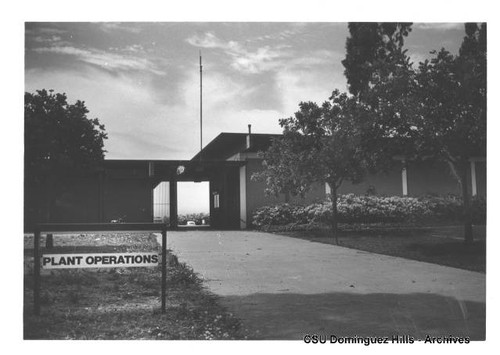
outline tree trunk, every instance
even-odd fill
[[[463,163],[460,169],[460,174],[462,194],[463,204],[463,214],[464,232],[465,244],[472,244],[473,242],[472,220],[471,209],[470,207],[471,203],[471,197],[468,190],[468,163]]]
[[[331,188],[331,193],[332,213],[331,226],[332,230],[332,234],[334,238],[337,245],[339,244],[338,239],[338,219],[337,202],[338,198],[337,193],[337,188],[335,184],[330,184]]]

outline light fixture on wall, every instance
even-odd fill
[[[217,209],[218,208],[220,207],[220,196],[218,192],[217,191],[213,191],[213,207]]]

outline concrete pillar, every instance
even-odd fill
[[[169,219],[170,217],[170,227],[173,228],[177,228],[178,226],[178,211],[177,204],[178,206],[177,191],[177,181],[173,179],[168,182],[170,183],[169,184],[170,212]]]
[[[471,179],[471,186],[472,196],[476,196],[477,194],[477,185],[476,172],[475,161],[473,160],[470,161]]]
[[[246,166],[241,166],[239,170],[239,177],[240,199],[240,228],[242,229],[246,229],[247,227],[247,208],[246,195],[247,191],[246,186]]]
[[[406,163],[407,162],[403,161],[402,172],[402,195],[404,196],[408,196],[408,187],[407,170]]]

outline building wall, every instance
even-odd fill
[[[102,222],[109,222],[121,218],[126,222],[136,223],[153,221],[153,182],[149,175],[148,163],[140,161],[132,164],[125,162],[117,162],[106,167],[102,181]]]
[[[426,161],[424,162],[410,162],[406,164],[407,188],[407,196],[414,196],[437,195],[445,195],[450,194],[461,195],[460,187],[457,180],[452,174],[448,165],[440,161]],[[403,195],[403,184],[402,167],[397,164],[394,168],[387,172],[368,175],[360,184],[353,184],[349,182],[344,182],[339,190],[340,194],[352,193],[357,194],[365,194],[369,191],[379,195],[391,196],[392,195]],[[476,161],[476,178],[477,194],[480,196],[486,196],[486,162],[482,161]],[[468,191],[472,191],[470,185]],[[469,172],[469,182],[471,181]]]
[[[97,177],[75,178],[68,179],[68,183],[67,187],[61,196],[57,199],[54,210],[53,218],[52,222],[57,223],[90,223],[99,221],[99,182]]]
[[[136,223],[145,222],[152,222],[152,186],[150,180],[146,178],[140,179],[125,179],[106,179],[104,186],[103,199],[103,222],[108,222],[119,218],[123,218],[124,222]]]
[[[291,196],[287,199],[283,193],[278,196],[265,196],[265,190],[266,186],[265,182],[250,180],[253,174],[262,170],[262,159],[247,159],[246,172],[246,209],[247,227],[251,226],[253,212],[258,208],[267,205],[287,202],[301,204],[309,204],[324,199],[326,195],[324,186],[316,185],[308,192],[304,198],[297,196]]]
[[[408,196],[441,195],[451,194],[460,195],[461,191],[456,180],[452,175],[447,165],[441,162],[411,162],[406,164],[406,183]],[[291,197],[287,200],[283,194],[276,196],[266,196],[264,192],[266,187],[265,182],[258,182],[251,180],[252,174],[262,170],[262,159],[247,159],[245,168],[246,178],[246,208],[247,227],[250,227],[253,213],[258,207],[287,202],[301,204],[309,204],[325,198],[327,191],[324,186],[316,185],[304,198],[298,197]],[[392,196],[403,196],[403,176],[402,172],[403,162],[396,162],[393,168],[388,171],[377,174],[370,174],[360,184],[352,184],[346,180],[339,189],[339,194],[353,193],[363,195],[369,192],[379,195]],[[478,196],[486,196],[486,161],[476,161],[476,170],[477,192]]]
[[[99,180],[97,175],[89,175],[82,177],[66,177],[58,182],[58,193],[57,197],[53,202],[49,216],[45,202],[44,191],[32,186],[25,186],[24,197],[24,231],[33,231],[37,223],[83,223],[98,222],[99,218]]]
[[[412,196],[435,195],[440,195],[453,194],[460,195],[461,193],[457,180],[452,175],[449,167],[444,162],[434,162],[427,161],[423,162],[412,162],[407,166],[408,186],[408,195]]]
[[[118,172],[112,169],[105,171],[101,180],[97,177],[70,178],[64,192],[56,202],[51,222],[70,223],[87,223],[106,222],[123,217],[125,222],[152,222],[152,188],[151,181],[147,178],[146,173],[141,171],[133,176],[120,177],[123,171]]]
[[[369,192],[379,195],[385,195],[389,196],[394,195],[402,195],[402,182],[401,167],[396,166],[387,172],[376,174],[370,174],[361,182],[357,184],[354,184],[348,181],[344,181],[338,191],[339,194],[344,194],[353,193],[357,195],[364,195]]]

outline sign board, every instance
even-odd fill
[[[43,269],[58,269],[81,268],[103,268],[126,267],[140,267],[157,266],[159,262],[159,257],[158,253],[105,253],[93,254],[88,253],[84,254],[43,254],[41,260],[41,265]]]

